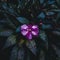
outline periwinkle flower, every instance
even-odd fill
[[[28,25],[25,24],[21,26],[21,34],[27,38],[29,40],[30,40],[34,37],[37,37],[39,33],[39,30],[37,25],[32,25],[30,24]]]

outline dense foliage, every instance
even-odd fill
[[[1,0],[0,3],[0,60],[4,60],[2,59],[9,60],[60,60],[60,40],[59,42],[60,38],[60,0]],[[20,29],[21,25],[25,25],[23,24],[36,24],[38,26],[39,30],[39,34],[37,38],[34,38],[30,41],[24,37],[21,33]]]

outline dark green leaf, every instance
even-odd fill
[[[46,36],[45,32],[40,30],[40,35],[39,33],[40,38],[44,41],[46,41],[47,36]]]
[[[42,12],[36,17],[44,19],[45,18],[45,14]]]
[[[25,53],[23,52],[25,52],[23,48],[20,48],[18,51],[18,60],[24,60],[24,57]]]
[[[18,57],[17,53],[18,55],[18,47],[17,46],[13,47],[13,48],[11,52],[10,60],[17,60],[17,55]]]
[[[20,32],[20,26],[16,28],[16,32]]]
[[[33,54],[36,55],[37,50],[36,49],[36,44],[34,40],[27,42],[27,44],[26,45]]]
[[[60,31],[53,31],[52,30],[53,34],[60,36]]]
[[[3,2],[5,3],[2,3],[2,7],[6,10],[8,8],[7,3]]]
[[[42,29],[51,29],[53,27],[49,24],[43,24],[42,27]]]
[[[44,31],[40,31],[40,34],[39,35],[42,40],[43,40],[44,44],[48,50],[48,39],[46,33]]]
[[[43,51],[41,49],[40,53],[39,60],[45,60],[45,55]]]
[[[11,30],[7,30],[5,31],[0,29],[0,36],[9,36],[14,32]]]
[[[23,17],[17,17],[17,19],[20,23],[24,24],[25,22],[25,24],[29,23],[29,20]]]
[[[16,36],[12,35],[10,36],[9,36],[3,48],[3,49],[13,45],[16,43]]]
[[[44,3],[44,0],[39,0],[41,4]]]
[[[24,0],[18,0],[18,8],[19,6],[22,10],[25,6],[25,3],[28,1]]]

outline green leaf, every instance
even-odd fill
[[[48,24],[43,24],[42,27],[42,29],[51,29],[52,27],[52,25]]]
[[[25,53],[24,48],[20,48],[18,51],[18,60],[24,60],[24,57]]]
[[[48,39],[46,33],[44,31],[40,31],[40,34],[39,35],[42,40],[43,41],[45,46],[46,46],[46,49],[48,49]]]
[[[44,2],[44,0],[39,0],[42,5]]]
[[[60,0],[56,0],[57,3],[60,7]]]
[[[22,10],[25,6],[25,4],[28,2],[25,0],[18,0],[18,8],[19,6]]]
[[[25,24],[23,23],[28,24],[29,22],[29,20],[23,17],[17,17],[17,19],[20,23]]]
[[[16,28],[16,32],[20,32],[20,26]]]
[[[53,34],[60,36],[60,31],[52,31]]]
[[[46,41],[46,37],[47,37],[44,31],[40,31],[40,35],[39,33],[40,38],[44,41]]]
[[[5,30],[5,31],[1,29],[0,30],[0,36],[6,36],[6,37],[11,35],[13,32],[12,30]]]
[[[14,35],[12,35],[8,37],[4,46],[3,49],[13,45],[16,43],[16,36]]]
[[[40,52],[39,60],[45,60],[45,54],[42,49]]]
[[[2,7],[6,10],[8,8],[7,3],[3,2],[2,5]]]
[[[33,39],[32,41],[28,41],[26,44],[26,45],[33,54],[36,55],[37,50],[35,41]]]
[[[44,19],[45,18],[45,14],[42,12],[36,17]]]
[[[18,47],[17,46],[13,47],[13,48],[11,52],[10,60],[17,60],[17,55],[18,57],[17,53],[18,55]]]

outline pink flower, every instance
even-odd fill
[[[30,25],[32,24],[28,25],[25,24],[21,26],[21,34],[27,38],[29,40],[30,40],[34,37],[38,36],[39,30],[37,25]]]

